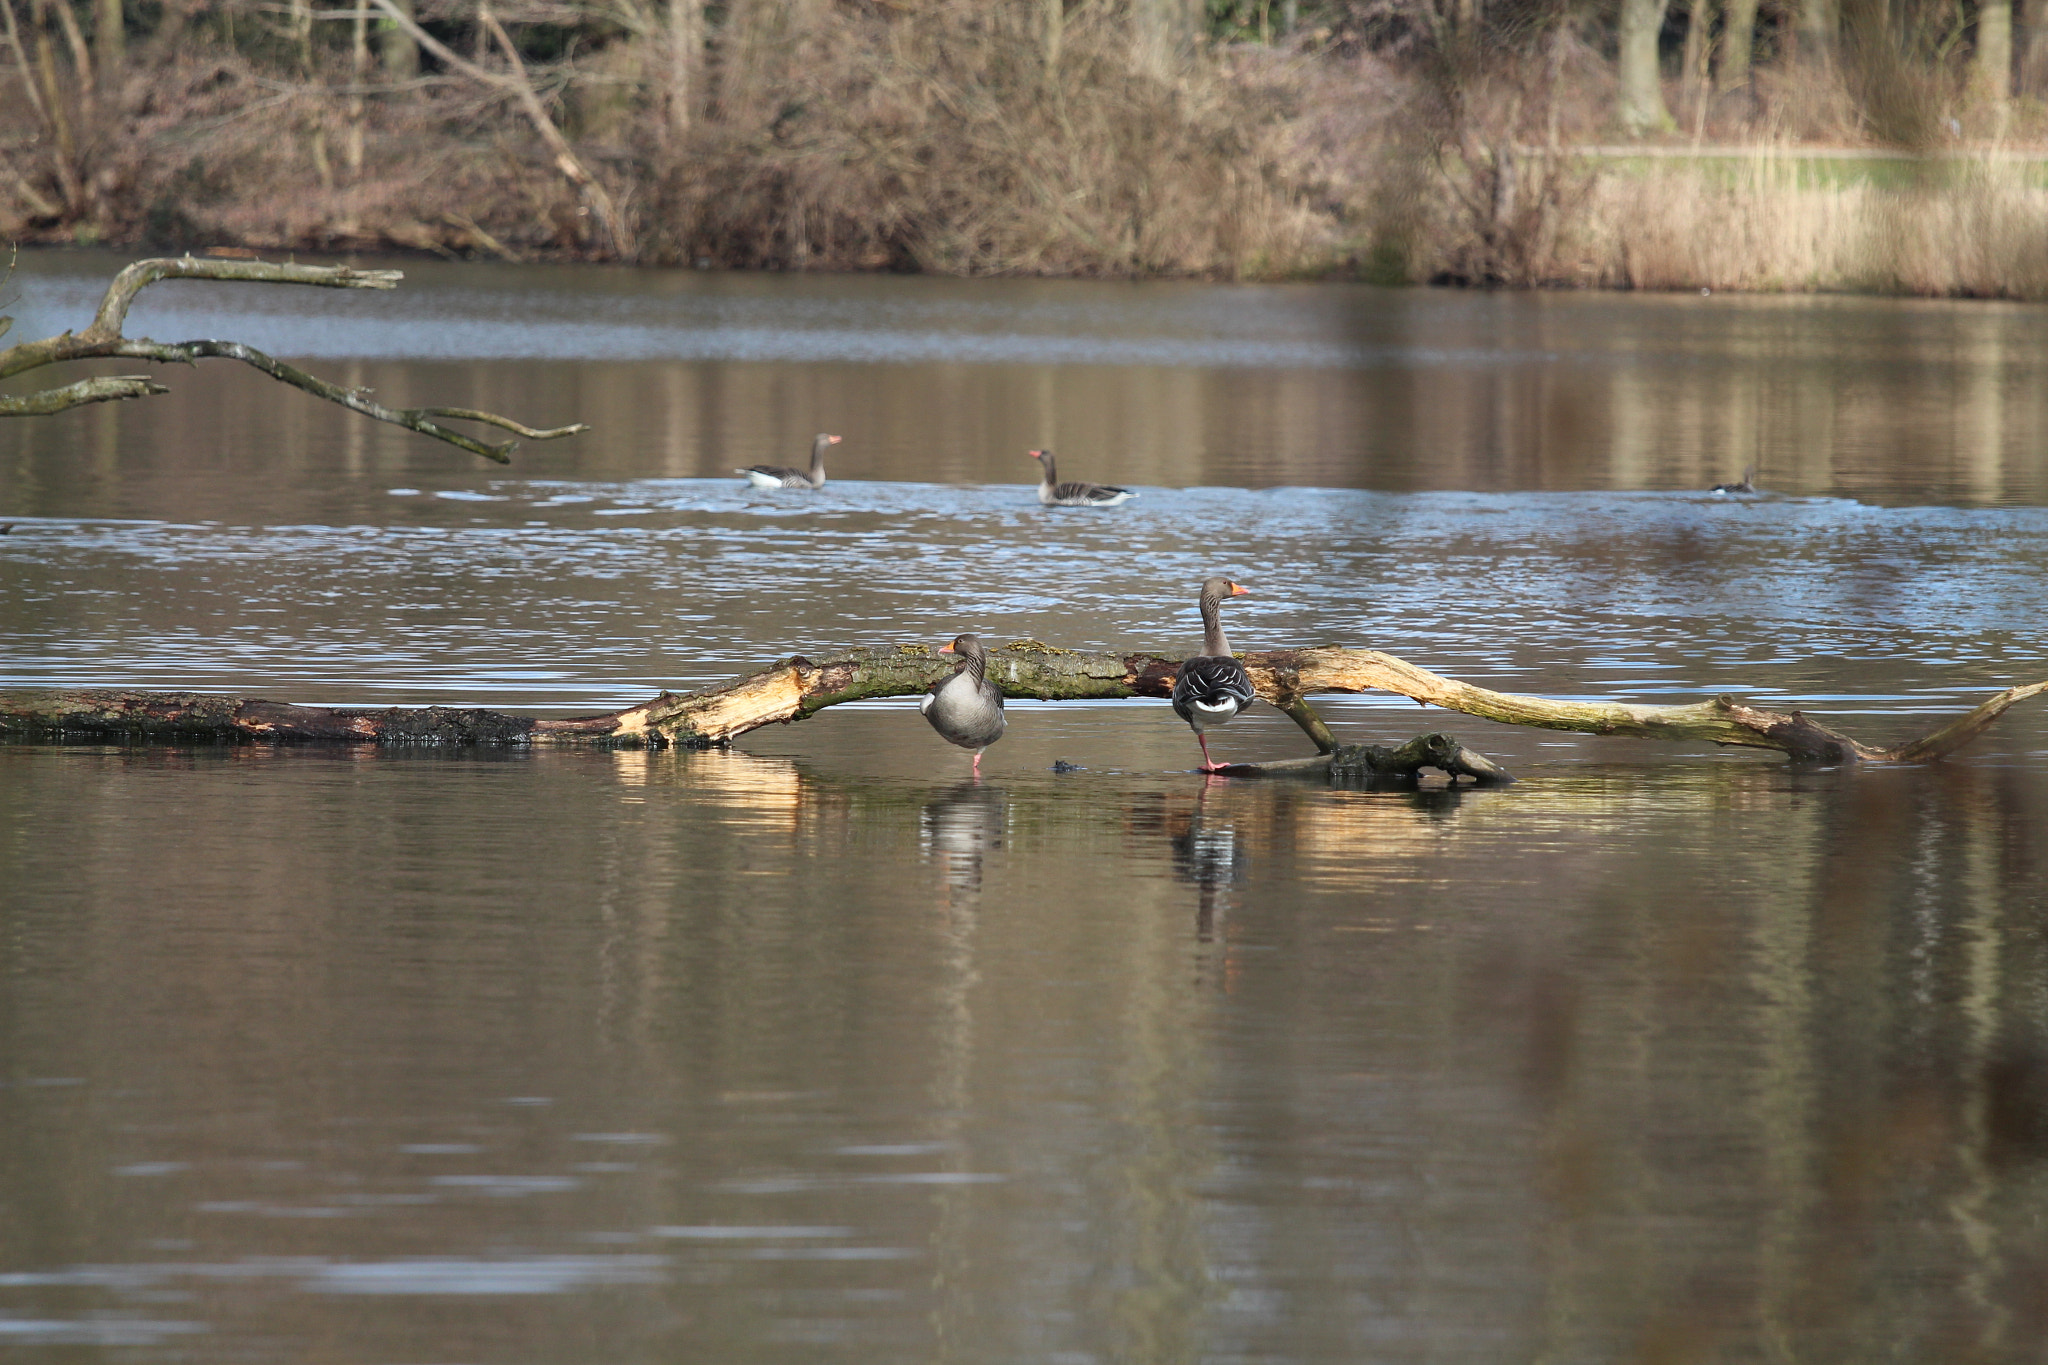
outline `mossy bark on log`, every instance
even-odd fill
[[[623,711],[569,719],[538,719],[456,708],[342,710],[180,694],[94,693],[0,693],[0,735],[95,734],[126,738],[331,739],[409,743],[440,739],[453,743],[574,741],[718,746],[765,725],[796,721],[843,702],[921,693],[953,666],[920,644],[888,650],[856,650],[821,656],[793,656],[726,683],[688,694],[667,693]],[[1446,678],[1379,651],[1326,647],[1240,655],[1261,698],[1292,713],[1302,698],[1320,692],[1388,691],[1434,706],[1508,724],[1572,732],[1768,749],[1808,762],[1929,762],[1956,751],[2018,702],[2048,691],[2048,681],[2007,689],[1928,736],[1889,748],[1866,745],[1803,716],[1751,707],[1725,696],[1686,706],[1648,706],[1616,702],[1571,702],[1497,692]],[[1179,661],[1150,653],[1083,653],[1021,641],[992,652],[987,675],[1011,697],[1080,700],[1169,696]]]

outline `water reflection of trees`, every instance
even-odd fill
[[[120,828],[88,858],[30,837],[12,845],[0,917],[16,1008],[0,1013],[0,1045],[24,1076],[154,1077],[133,1092],[12,1089],[0,1202],[23,1211],[3,1242],[17,1268],[122,1261],[138,1238],[186,1224],[194,1198],[339,1209],[331,1169],[421,1202],[361,1218],[267,1219],[259,1239],[220,1222],[207,1252],[372,1259],[411,1239],[458,1251],[503,1235],[504,1201],[457,1202],[398,1143],[459,1138],[489,1150],[455,1170],[567,1171],[579,1133],[650,1133],[636,1166],[518,1206],[522,1244],[551,1249],[659,1226],[825,1224],[858,1229],[848,1244],[906,1252],[817,1282],[877,1293],[842,1310],[850,1327],[1028,1356],[1089,1338],[1137,1358],[1243,1354],[1333,1358],[1369,1339],[1395,1360],[1480,1341],[1490,1357],[1618,1358],[1680,1341],[1722,1357],[2016,1359],[2042,1338],[2040,1223],[2048,1206],[2048,937],[2042,934],[2048,783],[2026,765],[1812,774],[1746,762],[1551,771],[1503,791],[1372,795],[1294,784],[1137,777],[935,787],[726,754],[77,753],[12,765],[0,812],[23,830]],[[788,1263],[654,1239],[681,1272],[656,1288],[619,1288],[615,1330],[653,1338],[687,1317],[737,1359],[785,1299]],[[320,1309],[225,1281],[198,1285],[199,1314],[222,1330],[302,1331]],[[434,1304],[404,1302],[380,1321],[395,1357],[431,1337]],[[108,1174],[145,1161],[190,1162],[183,1186]],[[327,1153],[305,1178],[251,1166]]]

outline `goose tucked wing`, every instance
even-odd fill
[[[1060,483],[1054,487],[1052,496],[1058,502],[1097,502],[1117,500],[1126,497],[1134,496],[1130,489],[1076,481]]]
[[[1201,656],[1184,660],[1177,675],[1172,694],[1173,709],[1185,720],[1192,720],[1197,710],[1213,714],[1226,711],[1232,715],[1257,699],[1250,678],[1243,665],[1232,657]]]

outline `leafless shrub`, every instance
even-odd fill
[[[1035,9],[945,0],[904,14],[824,9],[768,52],[745,46],[723,55],[714,76],[718,111],[659,182],[652,242],[666,259],[707,258],[734,265],[916,268],[956,273],[1279,275],[1327,261],[1333,224],[1309,205],[1310,171],[1288,142],[1300,83],[1287,73],[1198,57],[1166,81],[1134,64],[1128,29],[1106,6],[1077,10],[1054,46],[1033,24]]]

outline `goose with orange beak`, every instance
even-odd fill
[[[959,661],[954,672],[930,689],[918,709],[941,737],[957,746],[974,750],[973,774],[978,780],[981,752],[1002,737],[1006,726],[1003,692],[985,678],[987,654],[977,636],[963,633],[938,652],[957,654]]]
[[[819,490],[826,484],[824,454],[829,447],[841,442],[842,436],[820,432],[814,438],[809,472],[790,467],[758,465],[733,471],[747,479],[751,485],[761,488]]]
[[[1205,632],[1203,654],[1182,661],[1171,693],[1175,712],[1192,727],[1204,757],[1201,772],[1217,772],[1224,766],[1213,761],[1207,747],[1206,732],[1228,722],[1257,698],[1246,668],[1234,658],[1220,621],[1219,608],[1225,598],[1247,595],[1249,590],[1220,575],[1204,582],[1199,601]]]

